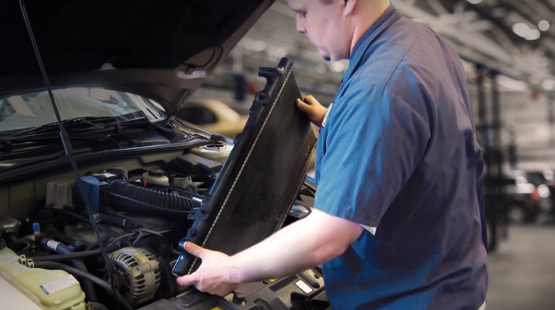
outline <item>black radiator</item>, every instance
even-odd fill
[[[204,199],[202,204],[192,215],[194,222],[187,235],[180,243],[181,254],[173,269],[175,276],[193,272],[200,265],[200,260],[186,253],[183,249],[184,241],[190,241],[209,249],[223,252],[232,255],[257,243],[281,228],[303,182],[316,139],[306,115],[296,107],[296,99],[301,97],[291,69],[293,63],[284,57],[276,68],[259,68],[259,76],[266,78],[267,82],[263,91],[257,93],[249,114],[249,118],[242,133],[238,137],[231,153],[224,165],[210,192]]]

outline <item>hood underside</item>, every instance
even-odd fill
[[[24,4],[50,83],[54,88],[76,86],[97,86],[129,91],[158,100],[170,115],[174,113],[188,96],[202,84],[218,64],[271,4],[273,0],[67,0],[51,1],[27,0]],[[18,0],[8,0],[0,2],[0,39],[4,46],[0,51],[0,94],[16,93],[45,87]]]

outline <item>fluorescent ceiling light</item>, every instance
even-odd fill
[[[270,46],[267,51],[268,53],[269,58],[273,61],[274,61],[286,56],[288,52],[287,48],[283,47],[276,47]]]
[[[478,4],[482,2],[482,0],[467,0],[469,3],[474,4]]]
[[[267,48],[267,44],[265,41],[259,40],[257,40],[251,43],[253,44],[250,46],[254,51],[259,52],[263,51]]]
[[[522,37],[525,37],[529,35],[531,29],[530,28],[527,24],[523,23],[515,23],[512,28],[513,32],[518,35]]]
[[[341,72],[345,70],[345,65],[341,62],[335,61],[337,62],[334,62],[330,63],[331,70],[335,72]]]
[[[555,90],[555,80],[551,79],[544,79],[541,85],[544,90],[551,91]]]
[[[533,85],[539,84],[541,83],[543,79],[544,78],[537,74],[532,74],[528,79],[529,83]]]
[[[496,77],[496,80],[498,84],[513,91],[524,91],[528,90],[528,85],[527,83],[523,81],[515,80],[504,75],[500,75]]]
[[[525,38],[528,40],[536,40],[540,38],[540,31],[537,29],[531,29],[528,34]]]
[[[539,30],[543,31],[547,31],[550,27],[550,23],[548,21],[544,20],[543,20],[539,22],[538,25]]]
[[[259,40],[252,40],[247,38],[243,38],[241,41],[241,45],[248,50],[259,52],[263,51],[267,49],[267,44],[265,41]]]

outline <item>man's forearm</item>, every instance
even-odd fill
[[[330,215],[318,210],[314,210],[309,216],[282,229],[263,241],[233,256],[229,257],[223,253],[202,248],[189,242],[185,243],[184,247],[187,252],[200,258],[202,262],[199,268],[191,274],[180,277],[176,280],[180,285],[187,286],[193,285],[201,291],[224,296],[236,288],[238,284],[251,281],[281,277],[299,272],[323,263],[332,258],[342,254],[360,235],[364,229],[360,224]]]
[[[238,283],[279,277],[300,272],[323,263],[330,259],[342,254],[360,235],[364,229],[359,224],[327,214],[314,208],[312,213],[306,218],[298,221],[282,229],[260,243],[229,258],[230,276]]]

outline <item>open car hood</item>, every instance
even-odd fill
[[[52,88],[79,86],[101,87],[132,92],[158,101],[170,116],[174,114],[191,94],[198,88],[242,37],[275,0],[132,0],[70,0],[50,1],[28,0],[24,3]],[[0,51],[0,95],[15,93],[45,88],[18,0],[0,1],[0,39],[4,46]]]

